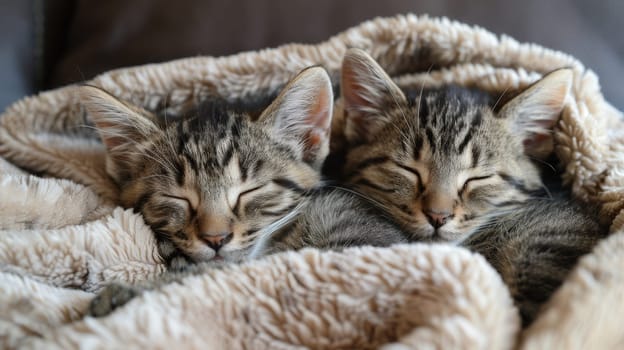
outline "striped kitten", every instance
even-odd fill
[[[320,168],[328,153],[330,128],[333,106],[333,93],[328,74],[319,66],[304,71],[289,83],[274,101],[255,122],[246,114],[215,106],[177,120],[162,123],[152,114],[122,101],[95,87],[82,87],[81,98],[107,149],[107,170],[120,187],[121,203],[141,213],[156,235],[160,254],[171,268],[182,268],[191,263],[222,260],[239,261],[286,249],[298,249],[304,246],[331,248],[360,244],[388,245],[388,240],[377,235],[375,224],[383,231],[394,231],[397,240],[403,239],[393,225],[373,213],[373,209],[354,195],[330,189],[317,189],[321,186]],[[370,212],[365,220],[353,215],[354,211]]]
[[[596,214],[560,197],[545,200],[540,172],[533,159],[545,159],[552,151],[554,143],[549,131],[557,122],[572,83],[572,71],[564,69],[553,72],[496,110],[492,106],[490,96],[482,92],[456,87],[404,92],[396,86],[379,65],[363,51],[353,49],[348,52],[343,63],[341,87],[345,114],[345,137],[349,145],[344,170],[344,181],[357,191],[377,201],[410,235],[412,241],[436,241],[458,243],[483,254],[502,276],[519,306],[526,324],[532,319],[539,305],[548,297],[561,282],[578,257],[590,251],[593,246],[607,232],[596,220]]]

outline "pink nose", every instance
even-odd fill
[[[219,234],[207,234],[202,237],[208,246],[217,251],[232,240],[233,236],[233,233],[223,233]]]
[[[452,217],[452,213],[450,212],[442,212],[426,211],[425,214],[429,222],[434,228],[438,228],[442,226]]]

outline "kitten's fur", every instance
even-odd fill
[[[82,101],[98,129],[108,152],[108,171],[120,186],[122,203],[140,212],[156,234],[160,253],[172,268],[188,268],[189,262],[235,262],[285,250],[299,249],[305,246],[326,249],[340,249],[347,246],[364,245],[386,246],[406,240],[401,231],[390,221],[384,218],[367,202],[348,191],[331,187],[322,187],[320,168],[327,155],[333,104],[333,93],[328,75],[322,68],[314,67],[304,71],[288,84],[276,99],[255,122],[246,114],[219,108],[162,124],[150,113],[117,99],[96,87],[82,87]],[[135,294],[123,286],[112,285],[92,304],[92,314],[102,315],[125,302]],[[172,274],[165,279],[176,279],[178,275]]]
[[[558,286],[578,257],[590,251],[593,246],[607,231],[596,221],[597,215],[559,196],[549,199],[544,191],[539,170],[532,160],[544,160],[553,150],[551,129],[558,120],[572,82],[572,71],[564,69],[553,72],[496,110],[490,97],[483,92],[456,87],[404,92],[396,86],[379,65],[363,51],[355,49],[348,52],[343,62],[341,86],[345,115],[345,137],[348,143],[344,180],[355,190],[381,203],[385,209],[415,241],[451,241],[483,254],[500,273],[508,285],[526,323],[534,317],[537,308]]]

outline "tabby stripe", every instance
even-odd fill
[[[177,238],[181,240],[187,240],[188,238],[184,232],[180,230],[175,232],[174,231],[174,236]]]
[[[305,189],[304,189],[294,182],[288,179],[284,178],[277,178],[272,180],[273,183],[277,185],[285,188],[297,193],[302,194],[306,192]]]
[[[246,231],[243,234],[243,236],[249,236],[254,234],[260,230],[258,229],[250,229]]]
[[[229,143],[225,152],[224,153],[223,159],[221,160],[220,165],[222,167],[226,167],[230,162],[233,156],[234,148],[232,144],[233,143]]]
[[[471,150],[472,156],[472,162],[471,166],[472,168],[476,168],[477,167],[480,156],[480,150],[477,145],[474,145],[474,143]]]
[[[169,221],[165,219],[152,223],[149,224],[149,225],[154,231],[158,231],[167,226],[168,222]]]
[[[386,156],[380,156],[378,157],[374,157],[366,159],[355,166],[355,168],[354,172],[356,172],[364,170],[364,169],[374,165],[381,164],[387,162],[390,158]]]
[[[179,186],[181,186],[185,183],[186,171],[186,167],[182,165],[178,164],[174,169],[176,181]]]
[[[469,221],[473,220],[476,216],[471,214],[464,214],[462,218],[463,221],[466,222],[464,221]]]
[[[503,173],[498,173],[499,176],[506,182],[513,187],[519,191],[524,193],[528,195],[532,195],[532,191],[531,191],[525,187],[522,181],[510,175]]]
[[[475,129],[476,128],[469,128],[466,133],[465,137],[464,138],[460,144],[457,151],[459,154],[463,153],[464,150],[468,144],[471,140],[473,136]]]
[[[238,161],[239,168],[241,175],[241,179],[244,183],[247,179],[249,174],[249,169],[246,163],[246,162],[243,161],[242,157],[239,157],[239,163]]]
[[[538,269],[529,267],[529,266],[523,264],[522,268],[529,269],[528,274],[525,279],[518,282],[518,292],[522,295],[522,299],[539,303],[543,303],[549,298],[551,294],[562,282],[560,277],[554,275],[548,271],[539,269],[542,273],[538,272]]]
[[[562,245],[553,242],[533,244],[530,249],[534,254],[542,256],[546,254],[552,256],[552,264],[565,269],[572,267],[577,261],[580,256],[588,253],[591,250],[583,247]],[[546,235],[545,233],[544,237],[551,237],[551,235]]]
[[[418,112],[418,116],[420,124],[421,125],[425,125],[430,115],[429,106],[426,100],[426,99],[421,96],[419,98],[417,107],[419,108]]]
[[[421,159],[421,155],[423,143],[423,139],[421,137],[417,137],[414,142],[413,151],[413,156],[414,160],[419,160]]]
[[[426,130],[426,135],[428,140],[429,146],[430,144],[431,152],[433,153],[435,149],[435,138],[432,129],[428,127]]]
[[[144,192],[139,198],[136,202],[134,206],[135,211],[138,212],[142,212],[145,205],[151,198],[153,194],[153,192]]]
[[[199,172],[199,165],[197,161],[196,157],[195,157],[187,152],[186,151],[186,150],[182,152],[182,154],[185,158],[187,161],[187,162],[192,169],[195,173]]]
[[[240,135],[241,125],[241,118],[237,116],[238,117],[231,118],[232,121],[230,129],[230,133],[233,139],[237,139]]]
[[[283,242],[292,235],[293,232],[297,223],[297,220],[293,220],[292,222],[288,223],[288,224],[272,234],[271,237],[271,241],[274,242]]]
[[[264,162],[263,160],[259,160],[254,164],[253,169],[253,175],[255,176],[259,175],[258,174],[261,170],[264,164]]]
[[[410,216],[414,215],[413,214],[413,211],[406,205],[398,205],[397,208],[406,214]]]
[[[392,189],[388,189],[375,184],[364,178],[361,178],[354,184],[359,185],[365,186],[379,191],[388,193],[392,193],[395,191]]]

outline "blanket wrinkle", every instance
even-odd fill
[[[624,321],[624,123],[622,113],[609,104],[601,94],[598,77],[572,56],[446,19],[407,15],[370,20],[315,45],[294,44],[224,57],[197,57],[110,71],[89,82],[137,105],[174,117],[192,105],[208,97],[222,97],[231,102],[260,101],[273,94],[307,65],[323,65],[337,84],[343,54],[352,46],[368,51],[401,86],[419,88],[453,84],[479,88],[498,95],[512,96],[555,69],[568,66],[574,73],[573,89],[554,132],[556,154],[563,167],[562,181],[577,199],[601,207],[600,220],[611,224],[611,235],[583,257],[531,326],[523,331],[508,291],[495,271],[479,256],[454,246],[417,244],[380,248],[355,248],[338,253],[307,250],[286,253],[184,279],[161,290],[147,292],[105,318],[84,317],[90,300],[106,283],[116,280],[131,283],[158,277],[165,269],[152,232],[140,215],[117,206],[118,189],[106,173],[104,149],[76,94],[76,86],[68,86],[21,99],[0,115],[0,333],[0,348],[142,348],[368,349],[492,349],[613,348],[624,343],[619,327]],[[337,100],[332,128],[332,151],[344,147],[342,102]]]

